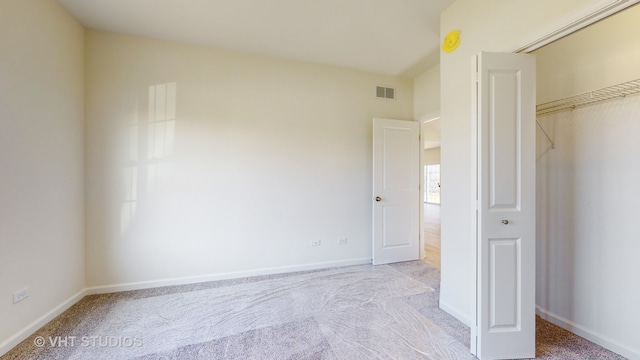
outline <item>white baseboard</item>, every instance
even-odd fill
[[[355,265],[371,264],[371,258],[362,258],[360,259],[354,259],[290,266],[266,268],[251,270],[184,277],[156,280],[90,287],[86,289],[86,295],[100,294],[152,288],[167,286],[185,285],[213,281],[225,280],[257,276],[270,275],[285,273],[289,273],[301,271],[314,270]]]
[[[448,313],[467,326],[471,327],[472,321],[471,323],[471,319],[467,316],[463,314],[455,308],[446,303],[441,300],[440,299],[439,305],[440,309]]]
[[[613,340],[595,331],[578,324],[568,319],[562,317],[539,306],[536,306],[536,313],[542,318],[560,327],[603,347],[619,354],[631,360],[640,360],[640,350],[636,349],[632,349]]]
[[[60,304],[53,309],[36,320],[5,341],[0,344],[0,356],[2,356],[14,347],[36,332],[40,328],[68,309],[82,299],[86,294],[86,289],[83,289]]]
[[[0,356],[5,354],[14,347],[33,334],[39,329],[57,316],[68,309],[87,295],[100,294],[143,289],[166,286],[191,284],[211,281],[224,280],[256,276],[269,275],[302,271],[323,269],[356,265],[371,264],[371,258],[361,258],[359,259],[353,259],[291,266],[267,268],[252,270],[188,277],[175,278],[110,285],[90,287],[83,289],[8,339],[0,344]]]

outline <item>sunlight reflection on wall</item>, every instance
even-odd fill
[[[124,169],[125,193],[121,210],[121,234],[125,233],[135,216],[141,195],[138,190],[141,181],[146,181],[146,193],[153,193],[158,191],[160,180],[171,172],[171,163],[168,161],[173,152],[176,118],[176,95],[177,87],[175,82],[149,86],[148,93],[148,111],[147,122],[140,122],[138,117],[134,118],[128,129],[128,147],[127,164]]]

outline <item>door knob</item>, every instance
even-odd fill
[[[379,196],[376,196],[375,199],[378,203],[379,202],[383,199]]]
[[[505,219],[501,221],[503,222],[502,223],[505,225],[509,224],[509,221]]]

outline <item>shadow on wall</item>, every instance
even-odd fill
[[[575,144],[570,132],[572,126],[571,111],[537,117],[541,124],[550,134],[556,145],[554,149],[538,127],[537,132],[537,168],[536,172],[537,182],[536,186],[537,198],[537,254],[536,258],[537,264],[537,295],[536,304],[544,309],[554,308],[564,314],[573,314],[574,298],[574,290],[571,285],[573,283],[575,267],[575,248],[576,226],[573,214],[576,203],[575,183]],[[558,297],[558,290],[563,294]]]

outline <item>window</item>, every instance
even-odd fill
[[[440,204],[440,164],[432,164],[430,165],[425,165],[424,171],[425,173],[425,187],[424,202],[438,204]]]

